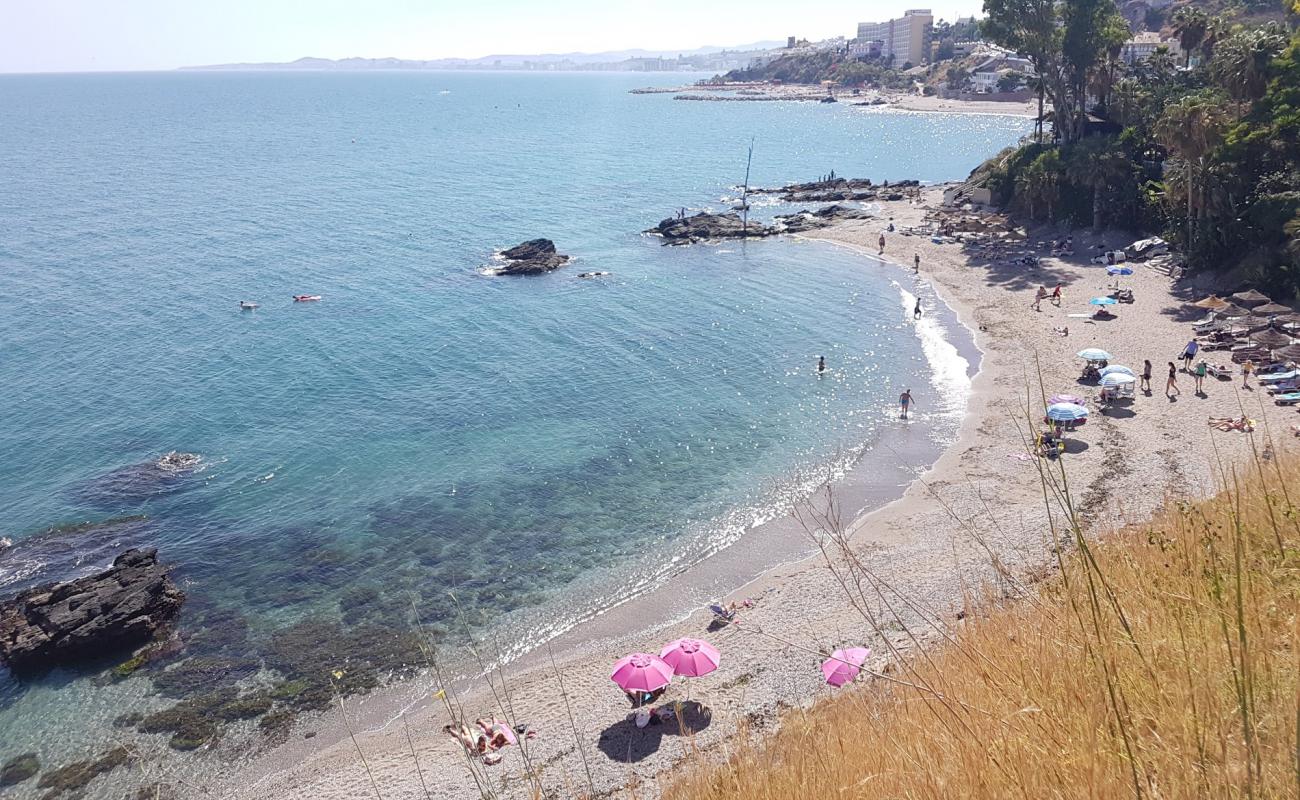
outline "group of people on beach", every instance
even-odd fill
[[[486,765],[494,765],[501,761],[504,748],[517,744],[520,736],[531,739],[537,734],[526,725],[519,725],[513,728],[505,721],[494,719],[479,718],[474,723],[480,729],[477,734],[467,725],[462,722],[454,725],[450,724],[444,726],[444,732],[459,742],[467,751]]]

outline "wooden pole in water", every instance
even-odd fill
[[[747,218],[749,207],[747,199],[750,174],[750,169],[752,162],[754,139],[751,137],[751,143],[748,150],[747,164],[744,184],[742,192],[742,201],[741,205],[742,215],[742,232],[747,235]]]

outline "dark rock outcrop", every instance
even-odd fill
[[[48,584],[28,589],[0,605],[0,661],[16,672],[33,672],[104,655],[114,650],[135,647],[149,641],[179,610],[186,596],[169,577],[169,568],[158,563],[156,549],[131,549],[118,556],[108,570],[67,582]]]
[[[752,221],[746,226],[738,213],[723,213],[717,214],[701,212],[692,216],[676,217],[662,220],[656,227],[644,232],[661,236],[666,244],[684,244],[714,240],[768,237],[778,232],[773,228]]]
[[[776,216],[777,228],[781,233],[800,233],[825,228],[844,220],[867,219],[874,216],[871,212],[861,209],[837,205],[832,205],[812,211],[804,211],[789,215]]]
[[[786,202],[834,202],[902,199],[900,189],[920,186],[917,180],[906,180],[890,183],[875,184],[869,179],[848,179],[839,177],[824,180],[787,185],[779,188],[758,188],[749,190],[755,194],[779,194]]]
[[[558,253],[555,244],[549,239],[541,238],[527,241],[516,246],[502,251],[499,255],[505,261],[505,265],[494,269],[495,274],[504,275],[535,275],[553,271],[571,260],[570,256]]]

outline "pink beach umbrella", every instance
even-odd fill
[[[845,649],[838,649],[822,665],[822,672],[828,684],[839,687],[853,680],[861,672],[861,666],[871,654],[868,648],[856,647]]]
[[[653,692],[668,685],[674,674],[673,668],[660,657],[644,653],[632,653],[619,660],[615,665],[610,678],[626,692],[640,691]]]
[[[671,666],[677,676],[700,677],[717,669],[720,661],[720,652],[706,641],[690,638],[681,638],[666,645],[661,652],[662,659]]]

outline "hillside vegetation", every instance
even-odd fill
[[[723,765],[700,765],[666,790],[668,800],[823,800],[827,798],[1275,798],[1300,796],[1296,730],[1300,687],[1297,626],[1300,606],[1300,464],[1257,459],[1222,475],[1226,492],[1205,502],[1175,503],[1149,524],[1126,529],[1098,543],[1086,541],[1078,528],[1055,532],[1073,539],[1073,549],[1059,559],[1059,573],[1035,586],[1028,598],[969,615],[941,649],[902,662],[891,679],[852,690],[784,718],[780,731],[764,742],[742,736]],[[1046,474],[1045,495],[1068,512],[1072,506],[1061,475]]]
[[[1042,77],[1035,85],[1052,111],[1050,127],[1025,146],[1001,154],[977,173],[999,201],[1038,221],[1091,222],[1096,227],[1115,224],[1142,231],[1162,232],[1184,251],[1193,269],[1220,271],[1239,268],[1247,281],[1266,286],[1276,295],[1300,290],[1300,41],[1300,37],[1276,21],[1256,26],[1189,7],[1174,10],[1170,23],[1186,54],[1180,59],[1163,48],[1138,65],[1126,65],[1118,58],[1125,31],[1110,0],[1085,0],[1059,5],[1051,0],[988,0],[985,33],[991,40],[1026,54]]]

